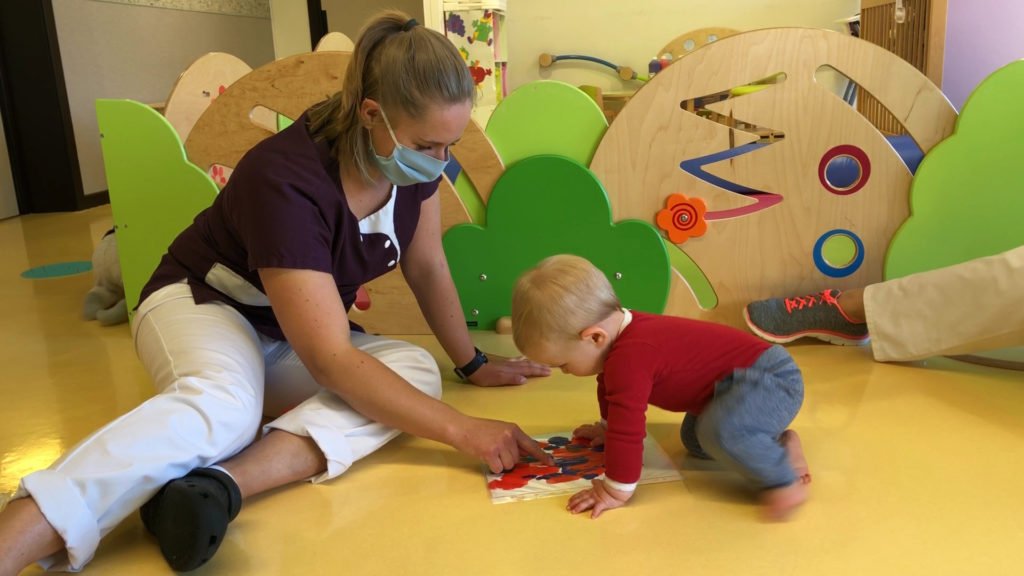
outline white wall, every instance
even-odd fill
[[[96,98],[127,98],[149,103],[164,102],[178,77],[199,56],[212,51],[227,52],[240,58],[255,68],[273,60],[273,45],[270,20],[265,18],[194,12],[84,0],[53,0],[55,20],[84,191],[87,195],[107,189],[94,105]]]
[[[271,0],[270,5],[272,24],[274,55],[277,60],[289,56],[309,52],[313,49],[310,33],[308,8],[306,2],[297,0]]]
[[[948,8],[942,89],[953,105],[959,110],[980,82],[1000,68],[1016,60],[1024,59],[1024,3],[1019,0],[949,0]]]
[[[540,78],[560,80],[576,85],[591,84],[606,90],[620,90],[626,87],[610,70],[587,63],[560,63],[542,72],[537,63],[540,53],[585,54],[600,57],[622,66],[629,66],[646,75],[647,64],[660,48],[679,35],[700,28],[717,26],[737,29],[742,31],[772,27],[791,26],[825,28],[845,31],[844,25],[835,22],[859,12],[860,0],[647,0],[633,1],[611,0],[509,0],[506,25],[509,54],[509,90]]]
[[[387,9],[396,9],[404,12],[417,19],[420,23],[424,22],[423,0],[321,0],[322,7],[327,13],[328,31],[337,31],[345,34],[354,41],[357,40],[359,32],[363,26],[375,13]],[[560,0],[551,0],[555,2]]]
[[[0,118],[0,219],[18,215],[18,209],[5,134],[2,118]]]

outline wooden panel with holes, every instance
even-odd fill
[[[665,313],[744,327],[742,307],[752,301],[789,294],[810,294],[827,287],[845,289],[881,281],[885,253],[894,232],[908,217],[907,193],[911,180],[907,167],[876,128],[814,76],[822,67],[836,69],[876,96],[896,115],[925,153],[951,133],[957,116],[944,95],[914,67],[882,48],[833,31],[794,28],[751,31],[719,40],[675,62],[639,90],[608,129],[589,166],[606,189],[615,221],[632,218],[658,223],[655,216],[669,209],[673,194],[704,200],[706,233],[669,245],[669,249],[692,261],[696,270],[684,278],[691,286],[710,285],[718,304],[714,308],[701,305],[694,291],[675,276]],[[718,116],[736,119],[737,128],[728,126],[686,109],[685,102],[735,89],[769,77],[784,78],[763,88],[707,105]],[[851,182],[832,182],[828,173],[834,162],[848,160],[857,166]],[[759,136],[738,127],[739,122],[785,135],[773,142],[750,146]],[[830,256],[828,247],[843,246],[843,256]]]
[[[659,57],[667,53],[672,55],[673,61],[677,60],[701,47],[723,38],[734,35],[739,33],[739,31],[731,28],[719,27],[710,27],[690,31],[675,38],[664,46],[655,54]]]
[[[937,86],[941,86],[947,6],[947,0],[901,0],[904,16],[902,23],[897,21],[897,2],[890,0],[862,0],[860,33],[862,38],[891,52],[905,60],[927,76]],[[891,113],[885,109],[873,95],[862,90],[858,94],[857,108],[881,131],[888,134],[903,134],[905,130]]]
[[[202,56],[193,62],[179,77],[166,100],[166,104],[163,114],[174,128],[182,142],[186,141],[190,132],[198,119],[214,100],[236,81],[252,71],[249,65],[234,55],[218,52],[212,52]]]
[[[206,171],[214,164],[234,168],[243,155],[257,143],[273,133],[273,127],[263,126],[255,121],[254,112],[264,108],[291,119],[296,119],[309,107],[341,89],[342,79],[351,54],[340,52],[320,52],[295,55],[270,63],[244,76],[231,85],[221,96],[214,100],[196,122],[184,144],[189,160]]]

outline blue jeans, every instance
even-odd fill
[[[737,370],[716,383],[713,398],[699,415],[687,413],[683,421],[680,433],[683,444],[692,455],[700,458],[713,459],[741,474],[760,489],[769,489],[790,485],[797,479],[779,438],[795,417],[802,403],[804,393],[802,376],[793,359],[783,347],[776,345],[765,351],[751,367]]]

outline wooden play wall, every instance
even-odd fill
[[[841,288],[881,281],[884,256],[895,231],[907,218],[911,173],[871,122],[814,78],[825,66],[840,71],[878,99],[926,152],[950,134],[957,115],[939,90],[912,66],[884,49],[840,33],[809,29],[771,29],[738,34],[720,39],[681,58],[638,91],[603,135],[598,134],[584,160],[607,194],[614,223],[633,218],[655,225],[678,194],[706,208],[699,213],[707,232],[684,239],[664,240],[674,267],[666,313],[742,326],[741,308],[747,302],[765,297],[814,292],[826,284]],[[189,160],[205,171],[216,164],[232,168],[246,151],[275,130],[253,122],[252,110],[266,109],[291,119],[339,88],[350,54],[324,51],[285,58],[246,74],[213,100],[189,132],[185,144]],[[354,308],[351,316],[373,333],[424,334],[430,331],[401,275],[389,274],[367,285],[370,309]],[[513,155],[502,159],[482,128],[472,123],[452,153],[475,188],[474,201],[486,203]],[[769,77],[782,78],[773,85],[710,105],[714,112],[750,125],[771,128],[782,136],[756,150],[701,164],[698,171],[684,166],[716,154],[742,152],[760,140],[757,133],[711,121],[685,108],[685,101],[732,90]],[[475,221],[447,175],[440,187],[443,229]],[[861,168],[857,180],[844,186],[828,181],[825,165],[835,158],[851,159]],[[830,261],[820,244],[835,237],[857,246],[846,261]],[[530,128],[531,116],[515,124],[545,143],[543,114],[535,114],[538,126]],[[710,304],[698,297],[696,285],[709,286],[715,296]],[[715,183],[709,176],[746,187],[743,193]],[[559,119],[566,116],[554,104],[542,108]],[[595,106],[581,92],[582,103]],[[594,107],[602,133],[603,119]]]
[[[865,118],[814,77],[824,67],[836,69],[876,96],[926,152],[951,133],[957,115],[937,87],[909,64],[881,48],[840,33],[809,29],[772,29],[742,33],[714,42],[674,63],[639,90],[609,128],[590,165],[611,199],[615,220],[634,218],[652,222],[677,193],[700,201],[706,208],[707,233],[672,246],[694,261],[717,295],[717,307],[703,306],[691,292],[692,279],[676,276],[666,313],[743,326],[742,307],[749,301],[775,296],[815,292],[825,285],[846,288],[881,281],[885,254],[894,233],[909,215],[907,197],[912,175],[880,132]],[[708,106],[718,114],[770,129],[784,136],[775,142],[739,155],[758,135],[714,123],[685,109],[683,102],[729,90],[781,74],[785,79],[765,89]],[[826,166],[840,156],[858,164],[861,174],[853,183],[839,185],[826,181]],[[746,188],[739,193],[683,168],[684,163],[724,152],[738,152],[730,158],[701,166],[703,173]],[[846,260],[830,262],[822,247],[836,238],[853,245]]]

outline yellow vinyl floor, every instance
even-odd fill
[[[195,575],[548,575],[616,574],[631,575],[1024,575],[1024,373],[974,366],[943,358],[903,365],[873,363],[868,350],[809,344],[790,347],[806,378],[806,402],[797,422],[813,475],[810,500],[793,521],[778,525],[759,523],[751,496],[735,476],[687,458],[678,438],[679,415],[651,409],[648,430],[684,474],[683,481],[641,487],[628,506],[595,519],[568,514],[562,497],[494,505],[489,500],[481,465],[443,445],[402,436],[337,479],[322,485],[297,484],[247,502],[215,559]],[[81,302],[92,281],[89,273],[43,281],[20,278],[25,269],[52,263],[90,259],[92,248],[111,223],[109,206],[74,214],[34,215],[0,222],[0,493],[11,493],[22,475],[45,466],[93,430],[150,396],[149,380],[134,355],[127,325],[106,328],[79,318]],[[456,382],[437,342],[429,337],[410,337],[436,354],[446,376],[445,397],[454,406],[473,415],[516,421],[531,435],[567,430],[597,417],[594,382],[560,374],[516,388],[480,389]],[[85,575],[171,574],[135,514],[105,539]],[[513,353],[509,338],[493,334],[479,334],[476,341],[486,351]]]

